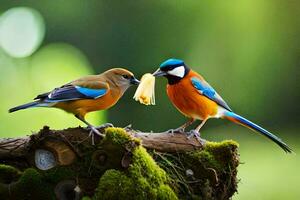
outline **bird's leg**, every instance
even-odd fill
[[[92,137],[92,145],[94,145],[94,134],[97,134],[99,136],[104,137],[105,135],[99,132],[96,127],[95,127],[88,122],[82,117],[78,115],[75,115],[76,119],[77,118],[86,124],[91,130],[89,134],[89,137]]]
[[[208,118],[204,119],[200,124],[200,125],[197,126],[196,129],[191,130],[188,134],[187,138],[190,139],[194,136],[196,137],[196,138],[200,143],[201,144],[203,145],[205,142],[205,140],[201,139],[200,129],[201,129],[206,122]]]
[[[186,128],[192,124],[195,120],[196,119],[190,118],[188,121],[179,127],[175,129],[171,129],[165,132],[169,133],[173,134],[172,135],[177,132],[182,133],[184,133],[185,129]]]

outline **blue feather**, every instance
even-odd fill
[[[94,89],[77,86],[70,85],[66,85],[66,86],[59,88],[57,88],[50,93],[47,97],[48,98],[43,99],[45,103],[46,102],[50,102],[52,103],[69,101],[83,99],[95,99],[100,97],[106,94],[107,90],[105,89]]]
[[[106,94],[107,90],[105,89],[93,89],[77,86],[75,86],[76,90],[82,94],[83,94],[88,97],[93,98],[98,98]]]
[[[49,103],[53,103],[64,102],[69,101],[82,99],[80,98],[76,98],[62,99],[50,99],[48,98],[44,100],[44,102]]]
[[[196,77],[192,77],[191,80],[191,81],[193,85],[199,92],[201,94],[204,96],[205,96],[213,101],[214,101],[219,105],[228,110],[231,111],[230,107],[227,104],[221,97],[207,82],[203,81]]]
[[[226,119],[232,120],[229,118],[231,118],[235,119],[238,123],[247,127],[265,136],[270,139],[278,145],[285,151],[290,153],[291,152],[292,152],[291,148],[286,144],[279,138],[268,131],[260,126],[241,116],[232,112],[225,112],[224,114],[225,118],[228,117],[230,117]]]
[[[212,87],[208,86],[204,86],[199,79],[198,79],[194,77],[191,79],[194,86],[197,90],[201,91],[202,94],[210,98],[214,98],[214,97],[216,93],[214,89]]]
[[[173,58],[169,59],[164,62],[160,65],[160,68],[163,68],[169,66],[176,66],[183,65],[184,63],[184,61],[179,59],[178,59]]]

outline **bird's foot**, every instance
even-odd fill
[[[123,128],[124,130],[129,131],[134,130],[132,128],[132,124],[129,124]]]
[[[95,139],[94,136],[97,135],[103,138],[105,135],[103,133],[99,132],[98,128],[99,129],[104,129],[110,127],[114,127],[113,124],[109,123],[104,123],[106,124],[103,124],[99,126],[95,127],[96,126],[88,126],[88,130],[90,130],[89,137],[93,138],[92,139],[92,145],[96,144],[95,143]]]
[[[199,136],[201,135],[200,132],[197,131],[193,129],[194,130],[192,130],[187,133],[187,137],[189,140],[193,138],[191,137],[195,137],[199,142],[202,146],[204,146],[206,142],[207,141],[203,139]]]
[[[98,129],[104,129],[109,127],[113,127],[115,126],[111,123],[107,123],[103,124],[94,128]]]
[[[103,138],[105,135],[99,132],[96,127],[92,126],[88,127],[90,128],[89,138],[90,136],[92,140],[92,145],[95,145],[95,140],[94,136],[97,135]]]
[[[167,133],[168,133],[172,135],[173,137],[175,133],[184,133],[184,131],[185,129],[181,127],[174,129],[170,129],[164,132]]]
[[[91,137],[92,141],[92,145],[96,144],[95,143],[94,140],[94,136],[97,135],[101,137],[104,137],[105,135],[99,132],[96,127],[92,126],[88,126],[87,129],[90,130],[89,134],[85,139],[81,140],[78,144],[80,144],[87,140],[87,139]]]

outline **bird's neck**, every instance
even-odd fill
[[[113,79],[108,79],[107,81],[110,87],[112,96],[114,96],[116,98],[120,98],[125,92],[128,88],[130,86],[126,85],[122,86],[123,85],[117,85]]]
[[[168,80],[168,84],[171,85],[179,83],[182,79],[183,79],[190,73],[191,69],[186,66],[185,67],[185,73],[183,77],[179,77],[170,75],[167,75],[166,77]]]

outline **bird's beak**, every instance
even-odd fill
[[[134,77],[133,76],[130,80],[130,84],[135,85],[137,85],[141,82],[139,80]]]
[[[159,67],[152,75],[156,77],[164,76],[168,74],[167,73],[163,71],[159,70],[161,69]]]

